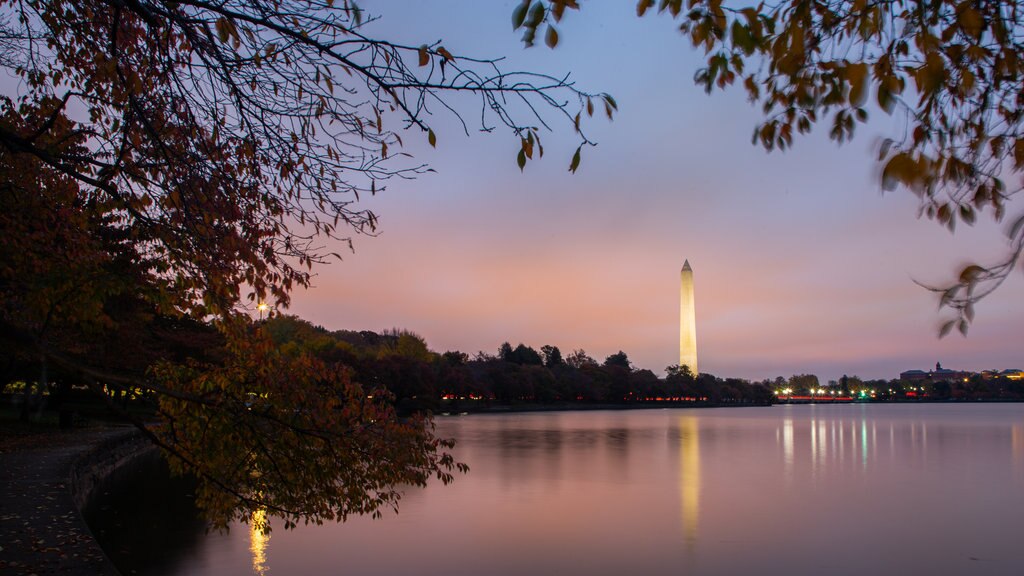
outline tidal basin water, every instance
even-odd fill
[[[437,418],[438,433],[458,439],[456,456],[472,468],[451,485],[407,490],[398,515],[388,513],[381,519],[357,518],[343,524],[276,529],[267,537],[238,524],[228,533],[168,538],[170,559],[133,566],[139,574],[240,575],[600,575],[709,575],[1024,574],[1024,404],[855,405],[494,414]]]

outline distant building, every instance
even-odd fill
[[[915,369],[906,371],[900,373],[900,380],[905,381],[913,382],[918,381],[924,381],[929,378],[929,374],[924,371]]]
[[[929,375],[932,381],[955,381],[969,379],[974,373],[964,371],[947,369],[942,367],[937,361],[935,370],[930,373]]]
[[[1008,369],[998,373],[1003,377],[1013,380],[1020,380],[1024,379],[1024,372],[1020,369]]]
[[[900,373],[900,380],[908,382],[928,382],[955,381],[968,379],[975,374],[972,372],[943,368],[941,363],[936,363],[935,369],[927,372],[917,369],[905,371]]]

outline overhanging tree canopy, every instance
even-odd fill
[[[577,90],[568,79],[500,69],[499,61],[464,57],[439,44],[403,45],[365,35],[367,17],[352,2],[327,0],[230,0],[225,2],[141,0],[0,1],[0,66],[19,79],[0,99],[0,185],[5,258],[0,269],[0,336],[12,354],[61,370],[101,391],[105,386],[156,394],[165,425],[157,430],[138,423],[173,456],[171,463],[200,475],[200,500],[220,524],[262,508],[289,521],[318,521],[378,510],[397,501],[399,483],[420,484],[433,475],[447,481],[456,465],[426,420],[398,420],[385,395],[352,380],[345,367],[320,361],[307,352],[279,350],[238,311],[267,297],[285,306],[293,288],[309,284],[311,271],[354,233],[374,233],[377,216],[355,205],[361,195],[378,193],[388,179],[412,176],[426,169],[402,152],[402,138],[419,137],[436,146],[439,136],[429,127],[433,112],[478,118],[480,130],[507,129],[519,144],[518,165],[543,154],[540,136],[547,116],[575,126],[581,146],[589,143],[573,116],[596,97]],[[215,322],[223,335],[214,358],[175,358],[157,342],[149,366],[129,371],[97,362],[97,335],[150,333],[153,321],[184,316]],[[478,97],[477,110],[457,109],[451,99],[459,93]],[[122,301],[130,301],[132,314],[114,313]]]
[[[459,92],[479,96],[481,129],[503,127],[522,138],[521,162],[543,152],[539,140],[544,111],[556,110],[567,120],[590,98],[565,78],[500,70],[497,61],[458,57],[442,45],[407,46],[365,36],[362,11],[350,2],[303,0],[202,2],[72,0],[67,2],[3,1],[0,34],[7,39],[0,63],[23,79],[22,87],[3,104],[7,112],[29,105],[50,120],[28,135],[8,127],[0,130],[0,144],[13,153],[28,154],[100,195],[126,226],[147,234],[146,253],[165,262],[180,297],[173,305],[198,315],[228,311],[248,286],[254,299],[269,295],[286,304],[290,288],[308,284],[310,267],[330,254],[316,239],[346,239],[351,232],[373,232],[376,216],[354,204],[362,194],[375,194],[389,178],[410,176],[425,169],[401,153],[402,137],[423,137],[435,145],[438,137],[429,126],[432,111],[456,112],[445,98]],[[87,149],[73,154],[43,147],[40,140],[58,118],[67,118]]]

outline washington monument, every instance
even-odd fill
[[[679,366],[687,365],[694,376],[698,374],[694,293],[693,272],[687,259],[681,269],[680,314],[680,353]]]

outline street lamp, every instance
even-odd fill
[[[264,320],[263,319],[264,312],[269,309],[269,305],[264,302],[260,302],[257,306],[257,310],[259,311],[260,315],[260,321]]]

